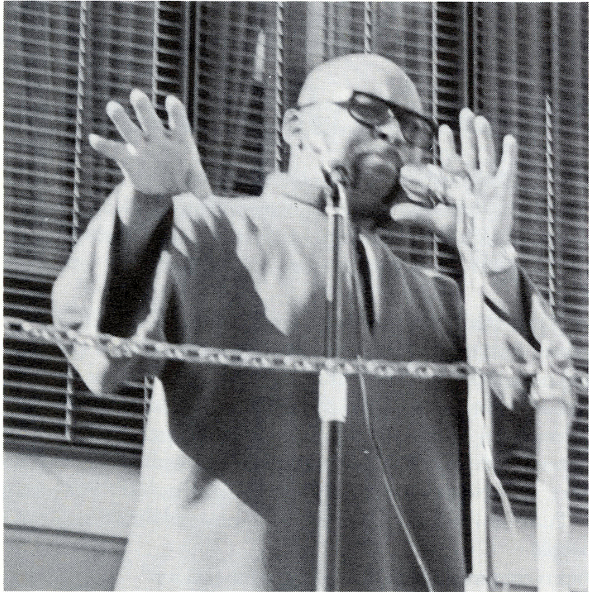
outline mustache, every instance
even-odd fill
[[[362,162],[366,157],[377,156],[390,165],[394,172],[391,182],[398,183],[401,168],[404,164],[403,160],[395,147],[389,143],[382,140],[375,140],[372,142],[363,144],[358,150],[354,152],[351,161],[349,173],[352,178],[357,178],[362,172]]]
[[[363,143],[354,153],[354,160],[371,155],[377,155],[385,159],[393,162],[400,167],[403,163],[402,159],[396,147],[392,144],[381,139],[376,139],[370,142]]]

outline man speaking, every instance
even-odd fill
[[[531,343],[551,338],[555,362],[565,364],[571,349],[565,337],[544,312],[539,297],[517,267],[510,238],[517,155],[515,138],[506,136],[498,162],[488,121],[466,109],[460,114],[460,153],[449,126],[439,128],[425,116],[415,86],[398,66],[378,55],[358,54],[330,60],[308,74],[296,107],[285,112],[282,133],[291,150],[288,172],[269,175],[260,198],[223,198],[211,194],[182,104],[172,96],[167,98],[168,127],[161,122],[144,92],[133,91],[130,98],[140,125],[134,125],[122,106],[112,102],[106,107],[122,141],[90,136],[92,147],[120,165],[125,177],[93,219],[54,286],[54,322],[84,331],[224,348],[306,355],[323,354],[326,265],[328,259],[325,172],[335,168],[345,174],[355,256],[342,262],[344,275],[357,264],[363,283],[359,299],[349,283],[343,285],[342,357],[354,358],[361,350],[368,359],[418,360],[447,363],[465,359],[464,301],[455,281],[399,260],[374,230],[390,218],[432,230],[452,245],[456,239],[455,191],[469,191],[485,205],[490,245],[486,267],[495,298],[486,312],[487,329],[495,335],[492,363],[537,359]],[[167,590],[308,590],[314,588],[319,467],[318,379],[310,374],[193,365],[174,360],[116,359],[86,347],[74,347],[67,354],[92,391],[111,391],[120,381],[150,373],[157,376],[145,439],[139,506],[118,581],[118,589]],[[366,378],[366,391],[376,436],[435,591],[462,590],[466,572],[463,505],[466,420],[464,384],[446,379],[424,381],[398,377],[390,379]],[[342,590],[427,590],[424,576],[388,498],[375,451],[364,423],[362,393],[356,376],[348,385],[348,414],[343,445],[341,564]],[[532,437],[532,413],[523,384],[515,380],[493,384],[498,401],[497,428],[513,443]],[[433,205],[420,201],[419,180],[411,166],[449,176],[469,178]],[[438,134],[441,167],[424,167]],[[413,183],[403,186],[402,169]]]

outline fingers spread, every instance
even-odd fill
[[[445,170],[452,172],[457,172],[463,169],[464,165],[462,159],[456,150],[456,146],[453,133],[449,126],[445,125],[441,125],[439,131],[440,163]]]
[[[184,106],[180,100],[174,96],[170,95],[166,97],[165,105],[168,115],[168,121],[170,129],[175,131],[178,136],[183,140],[192,142],[192,130]]]
[[[142,132],[132,121],[121,104],[115,101],[109,101],[106,106],[106,110],[107,114],[114,124],[123,139],[128,143],[135,144],[142,140]]]
[[[511,178],[514,182],[517,166],[517,153],[518,149],[517,142],[514,136],[510,135],[506,135],[503,140],[501,163],[497,172],[499,177],[507,180]]]
[[[513,136],[509,135],[504,137],[501,162],[495,178],[498,186],[502,188],[502,195],[503,201],[501,207],[502,212],[501,217],[501,223],[507,228],[511,228],[513,221],[513,207],[515,196],[515,191],[517,180],[517,142]]]
[[[135,111],[138,120],[143,130],[148,137],[157,134],[163,133],[164,129],[163,125],[154,108],[149,98],[144,92],[137,89],[132,89],[130,96],[130,101]]]
[[[468,170],[475,170],[477,167],[477,144],[474,121],[475,119],[474,113],[469,109],[466,108],[461,110],[459,118],[460,126],[461,153],[464,163]]]
[[[496,156],[491,127],[487,119],[481,116],[477,116],[474,120],[474,125],[478,149],[479,168],[484,172],[493,175],[496,171]]]

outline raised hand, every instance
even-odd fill
[[[443,130],[444,142],[440,137],[440,155],[442,167],[463,166],[473,182],[472,190],[483,214],[490,243],[497,248],[509,244],[513,221],[513,206],[517,177],[517,142],[512,135],[504,136],[501,161],[498,167],[490,124],[483,116],[475,117],[471,110],[463,109],[460,115],[460,133],[462,149],[461,159],[456,152],[453,137],[449,128]]]
[[[130,93],[130,101],[140,125],[135,125],[121,104],[112,100],[108,103],[106,109],[108,115],[115,125],[123,141],[114,141],[91,133],[89,139],[91,146],[106,157],[114,159],[136,191],[146,195],[159,195],[168,196],[189,191],[200,197],[205,197],[211,193],[209,184],[203,169],[184,106],[176,97],[170,96],[166,97],[165,106],[168,117],[168,128],[164,125],[157,115],[147,95],[142,91],[135,89]]]
[[[489,235],[490,243],[496,247],[501,247],[509,244],[513,215],[513,203],[516,185],[517,145],[515,138],[510,135],[504,137],[501,161],[498,167],[490,123],[482,116],[475,116],[470,109],[463,109],[460,114],[460,127],[461,155],[457,152],[453,134],[448,125],[441,125],[439,132],[439,139],[441,171],[464,178],[465,182],[450,183],[445,194],[448,204],[439,204],[430,209],[409,203],[396,204],[391,210],[391,216],[398,222],[415,224],[434,232],[447,242],[454,245],[456,241],[456,210],[454,206],[459,197],[458,192],[470,191],[482,209]],[[433,165],[426,165],[431,169],[438,168]]]

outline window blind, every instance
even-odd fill
[[[284,169],[289,158],[280,137],[280,127],[284,110],[295,105],[298,92],[306,74],[311,68],[329,58],[353,52],[375,51],[389,57],[405,68],[416,83],[423,99],[426,112],[444,122],[455,122],[461,105],[462,31],[462,9],[454,3],[304,2],[201,2],[199,6],[197,54],[198,90],[194,108],[199,150],[214,190],[221,194],[259,194],[265,174],[277,168]],[[452,273],[456,270],[456,257],[434,239],[433,235],[397,225],[383,232],[384,238],[394,246],[399,255],[416,263],[427,263]]]
[[[587,371],[587,321],[588,243],[587,239],[588,187],[587,3],[476,3],[473,15],[473,77],[473,101],[477,110],[488,116],[497,135],[496,142],[506,133],[514,133],[519,143],[518,182],[513,239],[521,263],[550,304],[559,323],[574,344],[574,363],[579,370]],[[570,504],[572,518],[587,520],[587,391],[577,391],[578,403],[569,443],[570,481]],[[520,451],[502,465],[499,472],[519,510],[531,514],[534,510],[535,464],[533,451]]]
[[[88,221],[121,176],[117,166],[93,152],[86,141],[90,131],[113,136],[113,127],[105,114],[105,104],[111,97],[127,104],[131,87],[143,88],[160,102],[167,92],[184,97],[186,58],[185,8],[182,4],[142,2],[8,2],[4,9],[4,313],[39,322],[51,323],[49,294],[56,275],[66,261],[72,247]],[[141,450],[144,418],[150,383],[125,385],[120,392],[96,397],[87,390],[56,347],[8,338],[4,344],[4,431],[6,443],[40,442],[74,449],[91,448],[113,451],[136,459]]]
[[[173,92],[187,101],[203,163],[215,192],[226,195],[259,194],[266,173],[287,167],[288,153],[279,134],[285,108],[293,106],[305,74],[324,59],[352,52],[372,51],[385,55],[405,68],[417,85],[427,113],[455,128],[459,110],[466,103],[488,116],[498,137],[514,132],[521,146],[514,240],[522,263],[553,306],[556,316],[574,342],[576,367],[586,371],[587,330],[587,7],[576,4],[557,5],[360,2],[204,2],[194,3],[60,2],[12,2],[5,5],[5,313],[49,323],[49,289],[85,224],[120,177],[117,167],[91,152],[85,140],[90,131],[117,137],[103,110],[110,97],[126,103],[132,86],[149,90],[160,108],[165,94]],[[15,341],[5,344],[5,434],[14,440],[54,441],[139,454],[149,385],[129,385],[121,392],[96,400],[83,386],[55,347]],[[429,233],[393,225],[381,233],[402,258],[456,275],[456,257]],[[587,515],[587,393],[581,393],[571,440],[571,508],[576,518]],[[499,468],[520,513],[534,510],[534,456],[521,450]]]
[[[6,51],[5,82],[5,313],[48,323],[50,285],[91,217],[120,176],[118,168],[90,150],[86,141],[89,131],[117,137],[103,111],[110,97],[126,104],[131,87],[148,88],[160,108],[164,94],[171,92],[189,100],[200,151],[214,189],[221,194],[259,193],[266,173],[286,166],[288,156],[279,134],[283,111],[293,104],[308,69],[327,58],[355,51],[379,51],[405,66],[417,82],[429,113],[452,120],[460,103],[452,70],[460,66],[461,11],[451,4],[311,3],[205,2],[190,6],[172,3],[76,2],[16,2],[8,4],[5,16]],[[136,384],[135,391],[95,401],[55,347],[8,340],[5,351],[6,388],[5,431],[7,438],[52,440],[140,450],[145,390]],[[415,260],[439,263],[444,255],[430,235],[400,228],[387,234],[401,255]]]
[[[465,24],[462,7],[454,3],[405,3],[374,4],[376,9],[375,20],[376,24],[374,51],[390,58],[404,69],[415,83],[423,103],[425,111],[441,124],[446,123],[458,134],[457,123],[459,110],[464,104],[464,87],[463,83],[464,53],[463,33]],[[459,264],[455,253],[436,239],[433,234],[413,228],[394,226],[383,234],[399,256],[417,264],[426,265],[454,276],[458,276]]]

